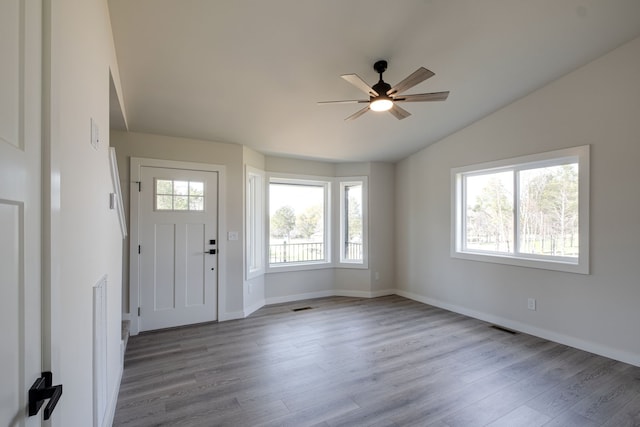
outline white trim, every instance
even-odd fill
[[[227,239],[222,237],[227,235],[226,220],[226,166],[222,165],[188,162],[145,158],[131,157],[130,162],[130,248],[130,263],[129,270],[130,284],[129,297],[130,301],[129,308],[131,314],[130,335],[136,335],[140,332],[139,319],[137,311],[140,302],[139,291],[139,271],[138,258],[134,258],[139,242],[139,194],[137,190],[137,182],[141,180],[141,167],[157,167],[199,171],[218,172],[218,253],[217,316],[219,321],[243,317],[234,317],[237,313],[226,313],[225,306],[227,289],[226,266]]]
[[[620,350],[613,349],[593,342],[529,325],[524,323],[486,313],[447,303],[410,292],[397,289],[396,294],[403,297],[470,317],[542,338],[582,350],[627,363],[640,367],[640,355]]]
[[[393,289],[384,289],[386,290],[370,291],[365,291],[343,290],[334,290],[334,296],[340,296],[362,298],[376,298],[390,295],[394,295],[396,291]]]
[[[218,322],[221,322],[233,320],[243,319],[245,316],[243,311],[235,311],[233,312],[229,312],[219,313],[218,318]]]
[[[296,294],[284,296],[267,298],[265,301],[265,305],[269,305],[306,300],[309,299],[321,298],[335,296],[339,296],[359,298],[374,298],[396,294],[398,290],[392,289],[387,289],[370,292],[366,291],[342,290],[330,290],[322,291],[300,294]]]
[[[451,214],[450,257],[482,262],[487,262],[558,271],[583,274],[589,274],[589,191],[590,145],[576,147],[523,156],[519,157],[459,167],[451,169]],[[462,210],[466,204],[463,199],[466,195],[463,186],[463,175],[472,176],[476,173],[483,174],[493,171],[508,170],[521,170],[562,164],[569,160],[578,159],[579,168],[578,172],[579,204],[579,259],[556,257],[538,256],[519,253],[515,254],[508,254],[467,250],[463,246],[464,216]],[[514,228],[514,233],[518,234],[516,221]],[[514,188],[514,197],[518,189]]]
[[[266,186],[265,171],[246,165],[245,172],[245,254],[244,259],[245,269],[245,279],[248,280],[265,274],[266,268],[266,261],[264,240],[265,238],[265,223],[266,219],[265,212],[266,201],[265,192]],[[249,255],[256,249],[252,247],[252,242],[258,250],[256,254],[257,260],[257,268],[251,270],[250,260],[253,258]],[[251,181],[254,177],[256,181],[253,189],[256,193],[251,193]]]
[[[103,424],[103,427],[109,427],[113,425],[117,405],[117,401],[120,389],[121,382],[123,373],[123,365],[122,363],[118,365],[118,371],[116,374],[116,379],[112,393],[107,406]]]
[[[120,183],[120,178],[117,163],[116,153],[114,147],[109,147],[109,159],[112,182],[115,193],[115,208],[117,212],[123,239],[125,239],[127,235],[127,227],[121,188]]]
[[[246,317],[245,318],[249,316],[256,311],[265,306],[266,303],[264,299],[262,299],[251,306],[249,307],[245,307],[243,313],[243,317]]]
[[[308,293],[287,295],[285,296],[267,298],[265,299],[266,305],[270,305],[289,302],[311,299],[327,297],[331,296],[335,296],[334,290],[328,290],[326,291],[321,291]]]

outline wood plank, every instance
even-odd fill
[[[639,368],[525,334],[510,334],[491,328],[490,324],[396,296],[371,299],[332,297],[266,306],[246,319],[222,323],[210,323],[140,334],[129,340],[114,426],[180,425],[185,426],[273,426],[288,425],[349,426],[414,426],[499,425],[615,426],[640,425],[640,372]],[[293,308],[310,305],[311,309],[294,313]]]

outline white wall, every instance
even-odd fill
[[[390,294],[395,287],[395,173],[395,166],[387,163],[371,163],[369,186],[369,252],[369,269],[372,293],[376,296]]]
[[[243,217],[244,195],[243,149],[240,145],[130,132],[111,131],[111,145],[115,148],[122,181],[121,185],[125,202],[125,211],[129,222],[129,195],[131,187],[130,168],[129,162],[131,157],[136,157],[226,165],[226,175],[226,227],[228,231],[236,231],[239,235],[238,241],[226,241],[226,283],[218,283],[226,289],[226,299],[223,303],[223,310],[219,315],[220,319],[243,317]],[[129,312],[129,281],[124,283],[123,304],[125,312]],[[128,261],[128,252],[124,255]]]
[[[44,43],[51,47],[50,82],[51,93],[49,117],[51,124],[50,134],[54,175],[52,188],[60,183],[60,210],[54,219],[52,248],[60,270],[52,276],[52,285],[59,307],[52,309],[57,338],[54,344],[54,381],[64,384],[64,393],[52,418],[55,426],[89,426],[93,424],[92,395],[93,330],[92,287],[107,274],[107,394],[109,411],[114,411],[122,366],[120,357],[122,240],[116,210],[109,210],[109,193],[113,192],[110,174],[108,151],[109,143],[109,68],[117,70],[106,0],[62,0],[47,3],[50,8],[51,27]],[[101,138],[99,150],[90,145],[90,118],[98,124]]]
[[[637,306],[640,299],[640,198],[638,172],[640,151],[640,39],[636,39],[599,59],[402,161],[396,167],[396,271],[397,285],[403,295],[536,334],[618,359],[640,365],[640,311]],[[591,144],[591,275],[581,275],[454,259],[450,257],[450,169],[459,166],[576,146]],[[537,298],[537,311],[527,311],[527,297]]]

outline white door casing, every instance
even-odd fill
[[[0,70],[0,323],[0,421],[1,426],[41,426],[41,413],[32,417],[27,416],[27,397],[30,386],[41,374],[43,363],[42,347],[41,302],[42,281],[41,274],[41,256],[42,244],[41,220],[42,210],[41,173],[42,49],[42,0],[0,1],[0,26],[2,33],[0,40],[0,56],[2,63]]]
[[[222,255],[225,244],[218,237],[223,234],[221,200],[223,195],[224,167],[213,165],[147,159],[131,158],[131,191],[130,292],[130,307],[132,319],[132,335],[142,331],[210,321],[218,319],[223,269]],[[165,209],[156,205],[155,188],[157,180],[180,182],[204,183],[204,211],[189,211]],[[215,254],[208,252],[213,249]]]

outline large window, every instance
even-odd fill
[[[588,188],[589,150],[587,146],[454,169],[451,174],[454,185],[454,211],[452,256],[462,258],[582,273],[588,274]]]
[[[339,244],[340,262],[347,264],[366,266],[367,254],[367,198],[366,177],[360,177],[351,179],[339,181],[340,193],[340,223]]]
[[[331,263],[329,237],[330,233],[329,210],[330,182],[316,180],[292,178],[272,177],[269,182],[269,267],[297,265],[299,266]]]

